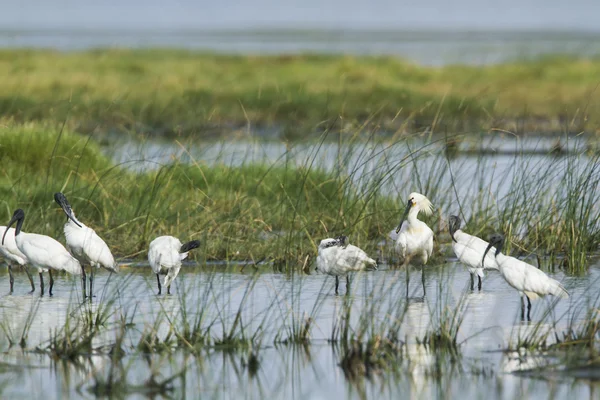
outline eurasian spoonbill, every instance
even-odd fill
[[[346,244],[347,236],[339,236],[335,238],[328,238],[321,240],[318,249],[318,254],[316,264],[316,270],[322,273],[335,276],[335,294],[338,295],[339,281],[339,276],[346,276],[347,290],[349,294],[349,278],[348,273],[369,269],[377,269],[377,261],[369,257],[362,249],[350,244]]]
[[[73,256],[80,262],[82,269],[83,292],[85,298],[86,280],[86,275],[84,265],[90,265],[90,275],[89,279],[90,293],[90,299],[93,294],[93,285],[94,269],[101,267],[113,273],[118,273],[118,267],[109,248],[102,238],[99,237],[94,230],[78,220],[64,194],[59,192],[54,194],[55,201],[61,206],[67,217],[67,221],[64,226],[64,232],[67,246]]]
[[[180,270],[182,262],[188,255],[189,251],[200,246],[200,241],[195,240],[182,244],[180,240],[172,236],[159,236],[150,243],[148,255],[149,263],[157,277],[158,289],[158,295],[161,295],[161,285],[159,275],[166,275],[164,281],[163,285],[167,287],[167,294],[170,294],[170,288],[171,284],[178,274]]]
[[[409,196],[406,208],[401,221],[396,230],[398,236],[396,242],[396,250],[402,262],[402,267],[406,268],[407,282],[407,294],[408,292],[408,282],[409,274],[408,267],[410,263],[415,262],[419,265],[423,265],[422,272],[422,280],[424,295],[425,293],[425,284],[424,267],[431,255],[433,250],[433,231],[422,221],[417,218],[419,212],[422,211],[426,215],[432,215],[432,204],[424,195],[413,192]]]
[[[548,295],[557,296],[561,298],[567,298],[570,296],[561,283],[551,278],[542,271],[534,266],[513,257],[505,255],[501,253],[504,243],[504,236],[499,234],[492,234],[489,239],[489,244],[486,249],[482,258],[482,263],[486,262],[486,255],[492,247],[496,247],[495,256],[500,272],[508,284],[517,290],[521,296],[521,318],[524,319],[524,314],[525,304],[522,296],[527,297],[527,317],[530,321],[531,300]]]
[[[42,270],[48,270],[50,279],[49,295],[52,295],[52,289],[54,281],[52,275],[52,271],[65,271],[71,274],[77,275],[81,273],[81,266],[77,260],[73,257],[61,243],[48,236],[38,234],[26,233],[21,231],[25,215],[23,209],[17,209],[14,213],[3,235],[2,244],[4,244],[6,236],[13,223],[17,223],[14,233],[16,244],[19,250],[27,257],[29,264],[37,268],[39,272],[42,296],[44,289]]]
[[[471,290],[474,290],[474,276],[477,275],[478,279],[478,289],[481,290],[482,286],[482,279],[484,276],[484,267],[482,264],[482,257],[489,243],[476,236],[470,235],[464,232],[460,228],[461,224],[461,220],[458,216],[452,215],[449,219],[449,230],[452,240],[452,248],[456,256],[462,263],[467,265],[468,270],[470,274]],[[485,260],[485,269],[493,269],[498,270],[498,265],[495,258],[492,253],[488,253]]]

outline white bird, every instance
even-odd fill
[[[49,270],[50,282],[49,294],[52,295],[53,280],[52,271],[65,271],[71,274],[78,275],[81,273],[81,267],[78,261],[74,258],[71,255],[61,243],[48,236],[36,234],[21,232],[25,214],[22,209],[17,209],[14,213],[3,235],[2,244],[4,244],[9,229],[13,223],[17,223],[14,233],[16,244],[19,250],[27,257],[29,264],[39,269],[41,288],[42,295],[44,290],[42,270]]]
[[[85,297],[86,281],[86,275],[84,265],[90,265],[90,276],[89,280],[90,292],[90,298],[92,297],[94,269],[101,267],[111,272],[118,273],[118,267],[109,248],[102,238],[100,238],[92,228],[88,227],[77,219],[69,203],[64,195],[60,192],[54,194],[55,201],[61,206],[67,217],[67,221],[64,226],[64,231],[67,247],[71,253],[80,263],[82,267],[82,276],[84,297]]]
[[[408,278],[409,274],[408,267],[409,264],[415,262],[419,265],[424,266],[427,262],[431,255],[433,250],[433,231],[424,222],[417,219],[418,214],[421,210],[426,215],[432,215],[432,204],[424,195],[414,192],[409,195],[409,199],[404,214],[400,223],[396,229],[398,236],[396,240],[396,250],[402,262],[402,267],[406,268],[407,274],[407,291],[408,289]],[[422,270],[422,281],[424,293],[425,293],[425,286],[424,267]]]
[[[461,222],[460,217],[452,215],[449,219],[449,230],[452,240],[452,249],[459,260],[464,264],[466,264],[471,278],[471,290],[474,290],[474,276],[477,275],[478,279],[478,289],[481,290],[482,286],[482,279],[484,276],[484,266],[482,263],[482,257],[487,248],[489,243],[476,236],[470,235],[460,230]],[[490,269],[499,270],[498,265],[495,258],[492,253],[487,253],[485,261],[485,269]]]
[[[180,270],[182,262],[188,255],[188,251],[200,247],[200,241],[195,240],[182,244],[180,240],[172,236],[159,236],[150,243],[148,255],[149,263],[157,277],[158,289],[158,295],[161,295],[161,285],[159,275],[166,275],[164,279],[163,285],[167,287],[167,294],[170,294],[170,288],[171,284],[178,274]]]
[[[13,293],[14,278],[12,272],[12,264],[17,262],[26,273],[30,281],[32,289],[32,293],[35,289],[33,279],[27,268],[25,266],[27,263],[27,258],[17,247],[14,235],[14,228],[9,228],[7,237],[3,244],[0,247],[0,253],[5,259],[8,265],[10,280],[10,292]],[[4,226],[0,226],[0,232],[8,229]]]
[[[362,249],[350,244],[346,244],[347,236],[339,236],[335,238],[328,238],[321,240],[318,249],[318,254],[316,264],[316,270],[322,273],[335,276],[335,295],[339,294],[338,290],[339,286],[339,276],[346,276],[347,290],[349,294],[349,281],[348,272],[355,272],[367,269],[377,269],[377,261],[369,257]]]
[[[546,295],[551,295],[566,298],[570,296],[561,283],[551,278],[542,271],[532,265],[513,257],[507,256],[501,253],[504,243],[504,236],[499,234],[490,235],[489,244],[482,258],[482,263],[487,262],[485,256],[492,247],[496,247],[495,256],[500,272],[508,284],[517,290],[521,296],[521,318],[524,319],[524,314],[525,304],[522,296],[526,296],[528,305],[527,318],[531,320],[530,313],[531,307],[531,303],[530,299],[537,299]]]

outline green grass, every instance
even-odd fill
[[[333,124],[341,128],[355,122],[408,131],[430,126],[434,129],[463,129],[500,128],[515,131],[592,131],[600,127],[600,106],[597,89],[600,78],[600,59],[575,59],[557,56],[486,66],[449,65],[442,67],[427,67],[389,56],[351,56],[297,55],[259,56],[225,55],[178,50],[151,49],[147,50],[97,50],[65,53],[42,50],[0,50],[0,114],[21,121],[41,120],[64,121],[81,132],[100,128],[110,132],[128,130],[173,135],[185,134],[211,135],[215,128],[227,131],[233,126],[284,126],[287,133],[312,131]]]

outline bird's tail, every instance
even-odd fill
[[[182,245],[180,251],[180,253],[185,253],[200,246],[200,241],[196,240],[193,240]]]
[[[171,285],[171,284],[177,276],[179,272],[180,268],[170,268],[167,273],[167,274],[164,279],[164,286],[167,287]]]
[[[63,269],[67,272],[74,275],[79,275],[82,273],[81,264],[74,258],[70,256],[69,257],[65,262],[63,265]]]
[[[569,297],[569,294],[562,284],[555,280],[556,284],[553,291],[552,290],[552,295],[562,298],[566,298],[565,299]]]

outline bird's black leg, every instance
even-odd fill
[[[346,275],[347,293],[346,291],[347,296],[350,292],[350,280],[349,275]]]
[[[478,276],[478,290],[481,291],[482,287],[482,281],[481,276]]]
[[[171,294],[170,290],[171,286],[170,284],[167,288],[167,294],[170,295]]]
[[[50,284],[49,289],[49,295],[52,296],[52,290],[54,282],[51,270],[49,269]]]
[[[335,279],[335,295],[339,295],[338,289],[339,287],[339,278],[336,274]]]
[[[30,282],[31,286],[32,289],[30,293],[32,293],[35,291],[35,287],[33,279],[31,274],[27,268],[23,265],[22,267],[23,269],[26,273]]]
[[[530,300],[528,296],[526,296],[527,298],[527,304],[528,302],[527,311],[527,317],[528,321],[531,321],[530,310],[531,312],[531,304]]]
[[[12,268],[11,264],[8,264],[9,278],[10,287],[10,291],[11,295],[13,293],[14,279],[12,272]]]
[[[525,317],[525,305],[524,301],[523,296],[520,297],[521,301],[521,320],[524,321]]]
[[[159,274],[156,274],[158,287],[158,295],[161,295],[161,286]]]
[[[93,296],[93,287],[94,271],[95,267],[93,266],[91,266],[91,268],[89,280],[89,289],[90,295],[89,293],[90,300]]]
[[[409,293],[409,283],[410,275],[409,267],[407,263],[404,264],[405,269],[406,279],[406,295],[408,299]]]
[[[39,272],[40,284],[41,296],[43,296],[44,292],[44,285],[43,276],[43,272]]]
[[[424,298],[426,294],[425,279],[424,267],[423,265],[422,272],[422,279],[423,293]]]
[[[472,292],[474,289],[474,278],[473,274],[470,274],[470,286]]]
[[[83,298],[86,298],[86,274],[85,269],[83,264],[81,264],[82,274],[82,280],[83,294]]]

